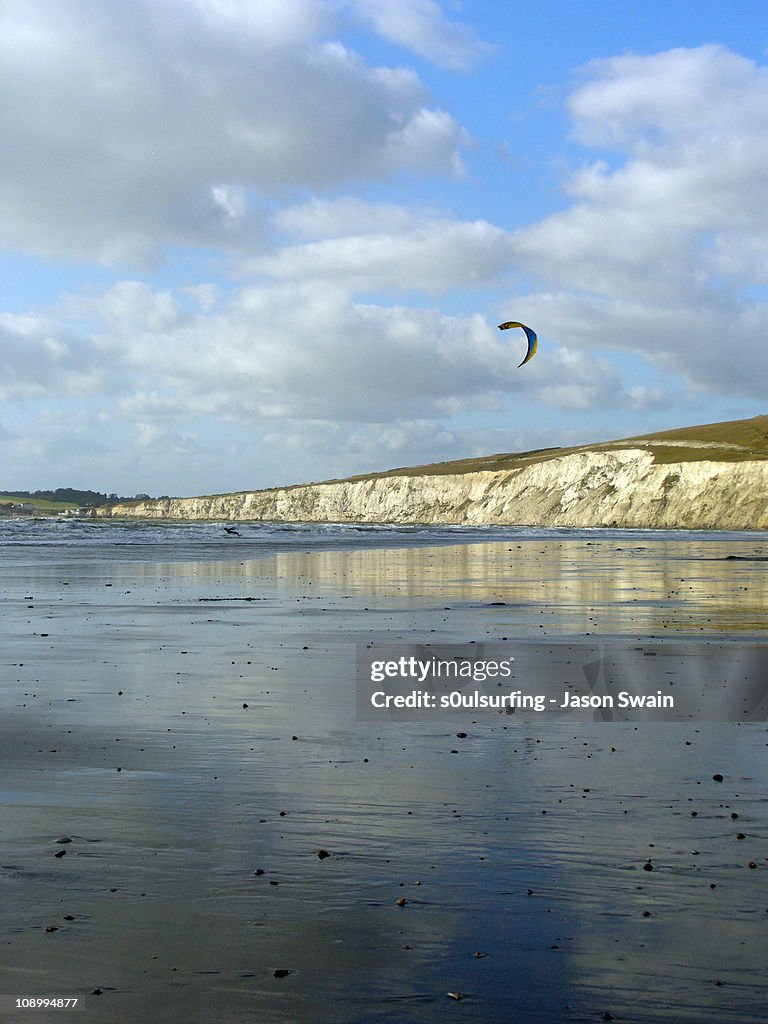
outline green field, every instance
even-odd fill
[[[15,495],[0,495],[0,515],[26,515],[43,514],[47,515],[54,514],[79,507],[76,502],[58,501]]]

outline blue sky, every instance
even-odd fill
[[[0,10],[0,133],[0,488],[78,486],[122,493],[191,494],[270,486],[481,454],[597,440],[767,412],[768,262],[768,16],[764,2],[537,2],[391,0],[8,0]],[[539,353],[520,370],[524,338],[495,330],[506,319],[523,320],[539,332]]]

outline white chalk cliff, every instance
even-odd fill
[[[541,456],[495,456],[477,463],[503,462],[499,469],[464,470],[468,463],[446,464],[346,480],[209,496],[124,502],[92,509],[90,516],[182,520],[247,520],[419,524],[528,525],[555,527],[606,527],[768,529],[768,457],[758,448],[694,439],[678,431],[634,440],[573,449],[551,450]],[[736,423],[768,426],[768,416]]]

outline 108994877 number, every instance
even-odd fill
[[[57,997],[18,997],[14,999],[14,1007],[17,1009],[76,1009],[79,1000],[78,997]]]

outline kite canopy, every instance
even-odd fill
[[[498,325],[500,330],[505,330],[516,327],[522,329],[527,337],[528,347],[526,354],[522,361],[517,368],[521,367],[531,359],[537,350],[538,342],[536,333],[530,328],[523,323],[510,321]]]

